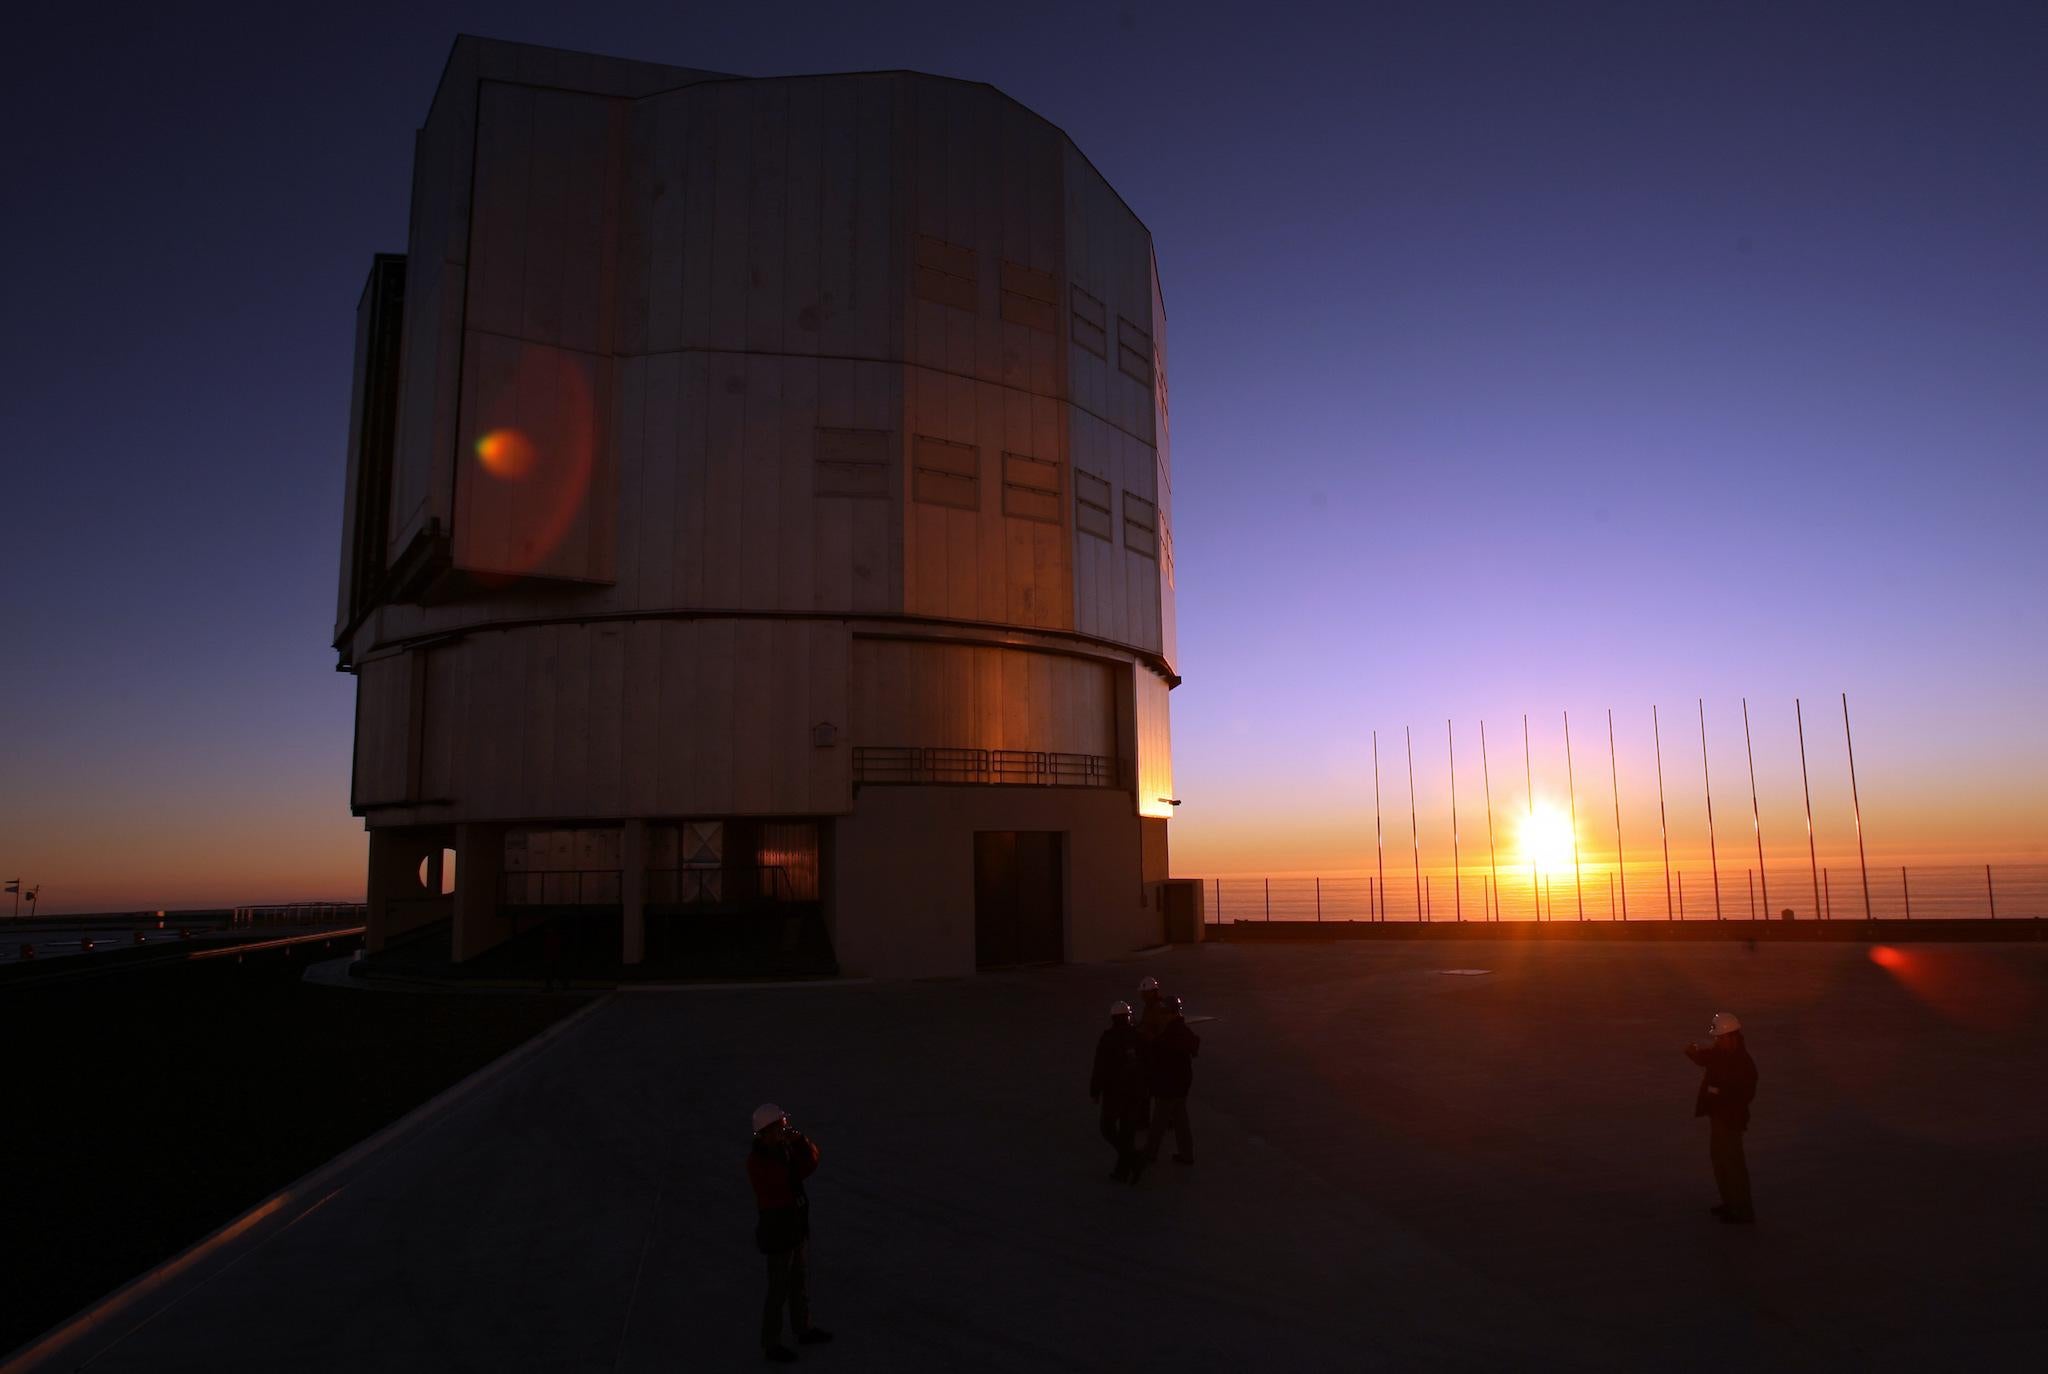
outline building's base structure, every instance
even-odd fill
[[[566,928],[584,962],[626,973],[779,972],[895,977],[941,976],[1023,964],[1103,959],[1164,942],[1165,821],[1135,816],[1124,791],[1067,786],[883,785],[864,786],[852,815],[815,818],[641,818],[545,829],[497,824],[383,828],[371,831],[368,947],[372,955],[427,942],[452,964],[469,964],[499,949],[548,937],[558,949]]]

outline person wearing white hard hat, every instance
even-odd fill
[[[1710,1157],[1721,1202],[1710,1210],[1723,1223],[1740,1225],[1753,1224],[1754,1214],[1743,1142],[1757,1085],[1757,1068],[1747,1049],[1740,1020],[1732,1013],[1720,1012],[1711,1017],[1709,1044],[1689,1043],[1684,1051],[1690,1060],[1705,1070],[1696,1100],[1695,1115],[1708,1117],[1710,1130]]]
[[[1089,1088],[1090,1098],[1100,1106],[1100,1133],[1117,1151],[1111,1179],[1136,1185],[1146,1163],[1136,1145],[1137,1132],[1145,1123],[1148,1112],[1142,1042],[1132,1023],[1132,1007],[1120,1000],[1110,1007],[1110,1023],[1097,1042]]]
[[[1150,975],[1142,978],[1138,986],[1142,1004],[1137,1014],[1137,1029],[1142,1039],[1149,1045],[1165,1028],[1172,1018],[1165,1009],[1162,990],[1158,980]]]
[[[1147,1162],[1156,1162],[1159,1148],[1170,1129],[1178,1146],[1173,1158],[1178,1165],[1194,1164],[1194,1137],[1186,1105],[1192,1082],[1194,1058],[1199,1054],[1201,1039],[1187,1025],[1182,997],[1174,995],[1161,999],[1168,1023],[1150,1046],[1147,1061],[1151,1119],[1145,1153]]]
[[[811,1323],[808,1292],[808,1263],[809,1213],[804,1181],[818,1168],[819,1146],[790,1125],[786,1113],[774,1103],[764,1103],[752,1113],[753,1140],[746,1167],[757,1201],[756,1244],[767,1260],[768,1289],[762,1317],[761,1338],[764,1355],[773,1362],[792,1363],[797,1356],[781,1343],[784,1308],[800,1345],[830,1341],[830,1333]]]

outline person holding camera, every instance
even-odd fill
[[[1097,1042],[1089,1090],[1091,1099],[1100,1105],[1100,1134],[1116,1149],[1116,1163],[1110,1178],[1121,1182],[1138,1183],[1145,1161],[1135,1144],[1138,1129],[1145,1124],[1148,1113],[1142,1040],[1132,1024],[1132,1007],[1121,1000],[1110,1007],[1110,1023]]]
[[[1705,1070],[1696,1099],[1695,1116],[1707,1116],[1710,1126],[1710,1157],[1721,1202],[1710,1210],[1723,1224],[1750,1225],[1754,1218],[1743,1140],[1758,1079],[1757,1068],[1746,1047],[1740,1021],[1732,1014],[1720,1011],[1711,1018],[1709,1044],[1691,1043],[1684,1048],[1686,1056]]]
[[[757,1204],[756,1244],[767,1260],[768,1289],[762,1317],[761,1338],[765,1358],[778,1363],[792,1363],[797,1357],[781,1341],[784,1307],[800,1344],[814,1344],[830,1340],[830,1333],[811,1322],[808,1292],[807,1242],[810,1231],[805,1181],[816,1169],[820,1158],[817,1144],[792,1127],[780,1107],[767,1102],[753,1112],[753,1141],[746,1166]]]

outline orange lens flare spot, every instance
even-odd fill
[[[1872,947],[1869,952],[1869,957],[1872,962],[1885,969],[1895,971],[1903,967],[1907,962],[1907,956],[1894,947],[1880,945]]]
[[[531,474],[535,466],[536,456],[533,444],[520,430],[509,428],[491,430],[476,441],[475,452],[485,470],[498,479],[513,481],[520,480]]]

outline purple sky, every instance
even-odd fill
[[[1371,825],[1369,730],[1392,761],[1412,723],[1425,810],[1443,793],[1443,719],[1458,721],[1461,801],[1481,715],[1498,752],[1530,711],[1542,775],[1565,708],[1591,741],[1616,707],[1625,810],[1642,815],[1651,702],[1664,706],[1667,775],[1698,776],[1696,696],[1707,697],[1719,808],[1742,822],[1739,696],[1751,697],[1767,831],[1791,843],[1797,804],[1790,698],[1832,727],[1814,769],[1839,768],[1839,690],[1850,692],[1871,842],[1889,854],[1997,858],[2048,851],[2048,538],[2048,81],[2048,6],[1845,4],[1029,6],[1004,23],[963,5],[418,5],[305,19],[275,6],[189,18],[159,5],[45,13],[9,28],[6,363],[0,397],[0,875],[47,883],[51,908],[357,894],[362,834],[346,808],[351,691],[326,644],[334,602],[353,308],[371,252],[404,248],[411,142],[455,31],[755,74],[904,67],[990,81],[1067,129],[1155,232],[1171,322],[1183,689],[1174,694],[1180,872],[1358,866]],[[1815,790],[1828,849],[1847,845],[1833,771]]]

